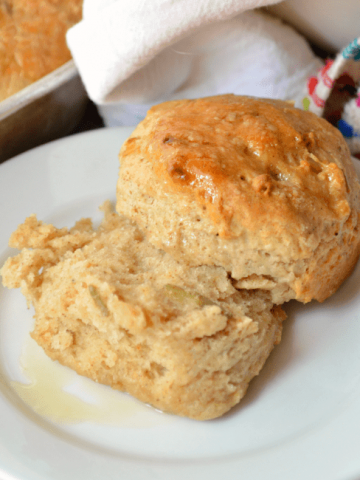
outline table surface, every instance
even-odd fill
[[[94,103],[89,100],[84,113],[83,117],[79,124],[69,135],[82,132],[104,127],[104,123],[98,112],[96,107]]]

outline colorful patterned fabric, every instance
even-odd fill
[[[343,134],[349,145],[352,154],[360,155],[360,36],[352,42],[340,53],[336,56],[335,60],[328,60],[319,72],[317,76],[309,77],[307,85],[307,95],[303,100],[303,109],[309,110],[326,119],[338,127]]]

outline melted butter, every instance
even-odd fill
[[[174,418],[140,402],[125,393],[116,391],[107,386],[101,385],[78,375],[70,369],[48,358],[36,342],[29,338],[24,346],[20,360],[20,366],[29,383],[14,381],[10,382],[12,387],[23,401],[27,405],[37,414],[54,422],[64,424],[72,424],[84,422],[107,424],[114,426],[133,427],[147,427],[170,421]]]

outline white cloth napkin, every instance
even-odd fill
[[[307,77],[317,71],[321,65],[304,39],[291,28],[261,11],[252,9],[259,6],[276,3],[276,0],[84,0],[83,20],[68,31],[68,44],[89,96],[97,105],[107,125],[134,125],[144,117],[149,107],[155,103],[176,98],[188,98],[225,93],[231,93],[298,100],[302,98]]]

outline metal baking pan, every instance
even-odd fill
[[[88,102],[88,98],[74,63],[72,59],[65,64],[49,74],[0,103],[0,163],[5,160],[36,146],[66,135],[72,131],[79,123],[83,115],[86,106]]]

